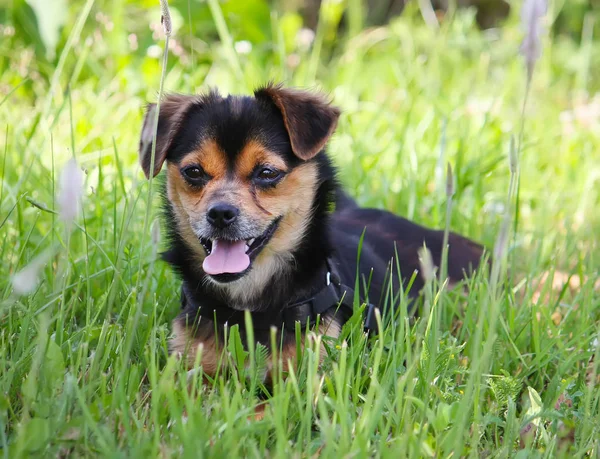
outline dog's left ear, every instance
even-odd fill
[[[150,171],[151,166],[152,154],[153,129],[156,115],[156,104],[152,103],[148,104],[140,138],[139,151],[139,160],[146,177],[155,176],[159,173],[181,125],[186,114],[197,100],[192,96],[173,94],[168,96],[161,102],[157,129],[156,142],[154,165],[154,170]]]
[[[280,85],[269,85],[254,92],[256,99],[269,99],[274,103],[281,113],[288,133],[294,154],[304,160],[309,160],[319,153],[324,147],[336,128],[340,112],[338,108],[331,105],[323,96],[306,91],[285,88]]]

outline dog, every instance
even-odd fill
[[[296,359],[296,325],[336,339],[357,304],[366,304],[365,329],[376,329],[373,311],[382,304],[389,287],[389,272],[399,266],[400,280],[393,289],[409,289],[408,298],[417,299],[425,281],[420,273],[419,251],[424,245],[430,250],[434,264],[440,267],[445,232],[428,229],[386,211],[361,207],[339,186],[335,167],[324,149],[336,128],[340,112],[323,94],[268,84],[248,96],[222,96],[214,90],[202,95],[168,95],[160,102],[155,145],[153,149],[153,131],[157,107],[149,103],[142,129],[139,152],[141,166],[147,178],[156,176],[166,164],[166,179],[162,182],[164,210],[169,246],[163,257],[182,277],[182,311],[174,321],[170,352],[184,357],[189,366],[193,366],[201,347],[201,369],[210,377],[218,371],[225,326],[239,325],[241,337],[245,337],[245,310],[251,313],[254,340],[268,347],[274,329],[283,366]],[[480,267],[485,247],[452,232],[448,238],[447,271],[449,282],[457,283]]]

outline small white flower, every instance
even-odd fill
[[[156,45],[152,45],[148,47],[147,52],[148,57],[154,58],[158,59],[162,54],[162,49],[160,46]]]
[[[138,42],[137,35],[133,33],[132,33],[128,35],[128,39],[129,45],[131,50],[134,51],[138,49]]]
[[[57,200],[60,209],[59,214],[61,219],[66,223],[71,223],[77,216],[80,207],[81,199],[83,192],[83,173],[77,164],[76,160],[72,157],[65,165],[60,176],[59,192]]]
[[[315,38],[315,32],[308,28],[303,28],[298,31],[296,37],[296,41],[297,45],[300,49],[307,50],[312,44]]]
[[[298,67],[300,65],[301,59],[299,55],[295,53],[291,53],[293,54],[288,55],[286,59],[286,63],[289,68],[294,69]]]
[[[249,41],[245,40],[242,40],[235,43],[235,49],[238,54],[246,55],[250,53],[252,50],[252,45]]]
[[[26,295],[32,293],[36,288],[39,283],[39,276],[50,255],[50,251],[44,252],[33,260],[23,269],[12,276],[11,281],[13,287],[13,291],[18,295]]]
[[[504,202],[498,201],[491,201],[484,204],[484,211],[485,213],[489,213],[497,215],[504,215],[504,214],[506,210],[506,206]]]

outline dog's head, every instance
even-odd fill
[[[179,234],[194,253],[200,265],[210,280],[223,286],[237,284],[240,291],[248,290],[252,286],[260,288],[281,266],[301,241],[310,218],[311,207],[319,181],[319,171],[316,159],[335,129],[340,111],[328,103],[321,95],[270,85],[256,91],[253,97],[230,96],[222,98],[216,91],[203,96],[170,95],[161,101],[154,157],[152,153],[152,136],[157,106],[150,104],[144,122],[140,144],[140,162],[147,177],[157,175],[166,162],[167,195]]]

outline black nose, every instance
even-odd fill
[[[239,214],[239,209],[229,204],[223,203],[217,203],[209,208],[207,215],[207,219],[210,224],[218,228],[222,229],[234,223],[236,219]]]

